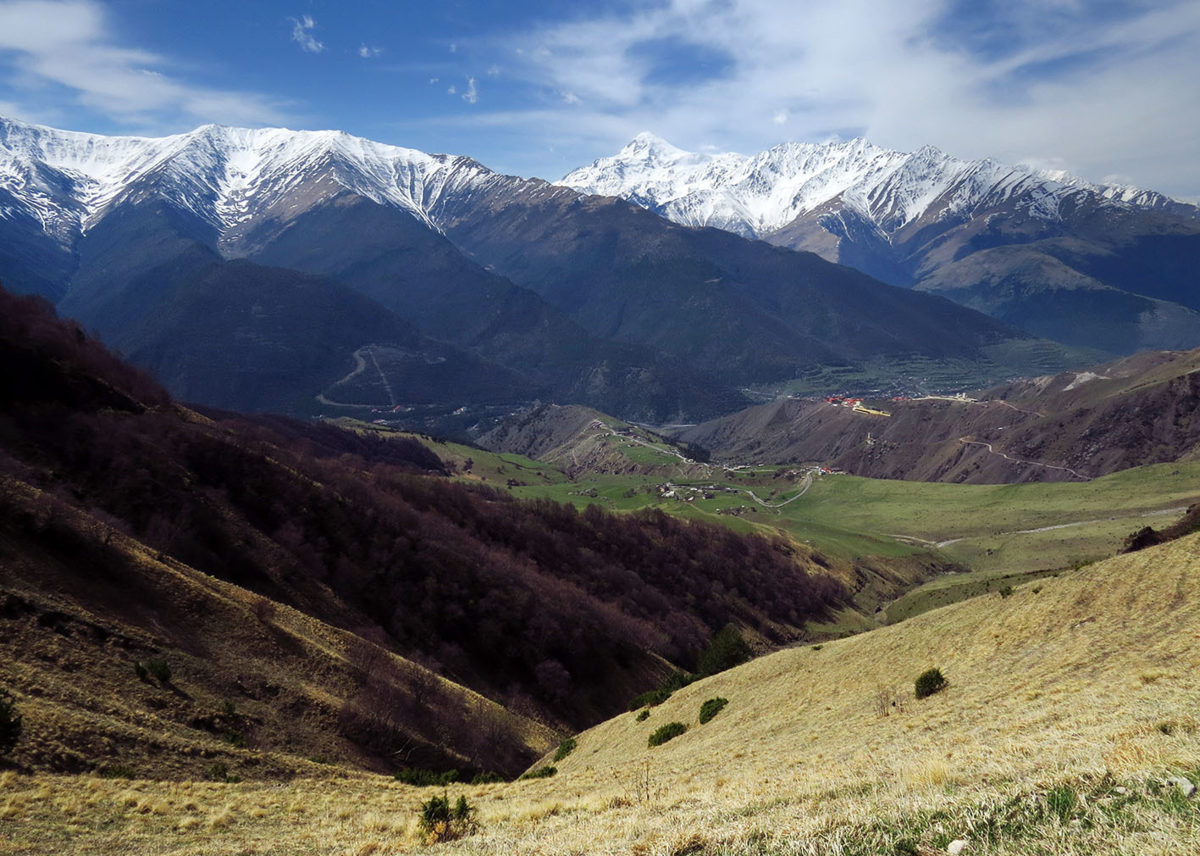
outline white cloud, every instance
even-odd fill
[[[458,48],[457,43],[451,42],[448,47],[449,53],[456,53]]]
[[[358,50],[358,55],[362,58],[367,59],[375,57],[382,53],[382,49],[378,47],[370,46],[363,43]]]
[[[955,0],[846,0],[842,2],[782,4],[773,0],[642,0],[629,12],[596,14],[504,35],[493,48],[509,62],[505,73],[549,94],[571,93],[587,107],[554,114],[550,126],[530,128],[532,134],[570,135],[580,164],[613,151],[646,127],[688,149],[713,141],[726,150],[757,151],[779,142],[784,122],[790,139],[813,140],[861,134],[880,144],[910,150],[928,143],[961,157],[993,156],[1008,161],[1056,159],[1093,181],[1113,172],[1134,177],[1138,185],[1184,195],[1200,193],[1200,165],[1195,142],[1200,136],[1200,4],[1191,0],[1144,0],[1119,7],[1072,0],[1012,0],[989,13],[994,4],[964,4]],[[660,74],[656,59],[690,68],[687,48],[726,59],[715,72],[677,81]],[[970,50],[972,34],[952,27],[956,16],[996,36],[985,50]],[[558,109],[580,106],[563,97]]]
[[[575,105],[582,104],[582,100],[574,92],[568,91],[560,92],[560,94],[564,102],[571,105]]]
[[[467,89],[462,95],[463,100],[472,105],[478,103],[479,97],[475,77],[467,77],[468,85]]]
[[[453,95],[457,93],[457,87],[452,83],[447,90],[447,94]]]
[[[487,70],[487,75],[490,76],[495,77],[500,75],[500,69],[498,65],[492,64]]]
[[[436,84],[440,81],[438,77],[433,77],[429,79],[429,84],[431,85]]]
[[[94,0],[21,0],[0,3],[0,70],[11,86],[31,93],[25,100],[38,103],[37,115],[55,111],[51,98],[64,99],[72,110],[82,106],[115,121],[152,131],[200,122],[222,122],[232,124],[286,123],[289,117],[279,104],[260,94],[215,89],[192,84],[164,70],[171,64],[159,55],[121,45],[111,31],[102,5]],[[49,89],[62,86],[65,96]]]
[[[321,53],[326,49],[325,45],[314,37],[312,33],[316,25],[314,19],[308,15],[304,15],[299,18],[290,18],[293,24],[292,40],[299,44],[303,51],[314,53]]]

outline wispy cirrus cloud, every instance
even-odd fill
[[[56,104],[75,109],[81,106],[117,122],[154,130],[202,121],[218,121],[236,124],[283,123],[289,117],[284,105],[266,96],[255,93],[217,89],[195,85],[171,74],[170,62],[162,56],[120,44],[107,23],[104,7],[94,0],[16,0],[0,3],[0,72],[7,73],[9,84],[24,93],[36,93],[37,110],[10,103],[14,113],[28,116],[57,113]]]
[[[475,77],[467,77],[468,83],[466,91],[461,96],[463,100],[473,105],[479,102],[479,94]]]
[[[326,51],[326,46],[315,38],[313,32],[317,26],[315,21],[310,15],[304,15],[299,18],[289,18],[293,25],[292,40],[298,44],[303,51],[313,53],[320,53]]]
[[[964,157],[995,156],[1008,161],[1055,161],[1092,179],[1119,172],[1146,186],[1186,196],[1200,193],[1200,162],[1194,149],[1200,126],[1200,3],[1188,0],[914,0],[901,4],[879,0],[845,0],[836,4],[782,4],[768,0],[648,0],[623,9],[538,25],[497,39],[492,49],[506,63],[506,75],[546,94],[553,127],[529,129],[559,138],[558,150],[577,151],[580,163],[613,150],[640,130],[652,130],[685,147],[754,151],[790,138],[809,141],[860,134],[882,144],[909,150],[928,143]]]

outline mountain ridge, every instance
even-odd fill
[[[1024,372],[1014,363],[997,364],[989,349],[1000,343],[1041,347],[1021,331],[945,300],[896,288],[813,255],[738,237],[716,229],[682,229],[632,204],[530,179],[497,174],[468,157],[433,155],[326,131],[252,130],[213,126],[166,138],[101,137],[5,121],[0,128],[0,196],[6,199],[0,234],[58,242],[45,271],[61,270],[59,305],[106,336],[123,335],[127,317],[139,318],[171,288],[192,284],[172,261],[201,247],[226,261],[243,258],[266,266],[325,276],[362,292],[422,331],[522,374],[566,403],[584,403],[646,422],[704,418],[738,408],[746,385],[785,382],[814,367],[923,359],[969,362],[988,383]],[[28,285],[33,274],[16,259],[16,276],[0,256],[0,277]],[[1052,344],[1058,368],[1079,356]],[[365,341],[341,345],[343,366]],[[511,400],[528,401],[526,390]]]
[[[927,145],[909,153],[889,150],[861,139],[826,144],[786,143],[752,156],[696,154],[682,151],[652,135],[640,135],[617,154],[571,172],[559,183],[583,192],[614,195],[685,226],[711,226],[786,247],[814,252],[827,260],[851,266],[887,283],[941,295],[1041,337],[1116,354],[1200,346],[1200,267],[1200,207],[1132,187],[1095,184],[1060,171],[1009,166],[992,159],[960,160]]]
[[[571,171],[556,184],[589,193],[635,200],[684,225],[711,225],[751,237],[767,237],[802,214],[810,213],[841,196],[889,233],[918,219],[949,190],[963,184],[975,193],[959,193],[944,210],[954,212],[1034,190],[1032,205],[1035,215],[1050,219],[1058,217],[1061,200],[1076,193],[1092,193],[1120,206],[1171,210],[1200,220],[1200,207],[1151,191],[1125,185],[1093,183],[1064,171],[1005,165],[995,159],[961,160],[927,144],[910,153],[888,149],[861,138],[824,144],[787,142],[749,156],[734,153],[708,154],[683,151],[650,132],[640,133],[617,154]]]

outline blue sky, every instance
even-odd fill
[[[650,130],[688,150],[753,152],[786,140],[817,141],[862,135],[881,145],[908,150],[930,143],[952,154],[1065,168],[1091,179],[1127,182],[1192,199],[1200,197],[1200,2],[1185,0],[827,0],[663,0],[596,3],[540,2],[426,2],[290,0],[178,2],[174,0],[0,0],[0,114],[81,130],[155,134],[183,131],[205,122],[334,129],[423,150],[469,154],[496,170],[552,178],[616,150],[639,131]]]

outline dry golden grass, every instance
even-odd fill
[[[943,853],[949,840],[971,839],[971,854],[1180,854],[1200,852],[1200,797],[1187,801],[1158,786],[1164,776],[1200,769],[1200,540],[1198,536],[1018,588],[1011,598],[991,596],[950,606],[877,631],[811,648],[787,649],[681,690],[640,724],[628,713],[583,733],[554,778],[499,785],[449,787],[451,801],[464,793],[479,812],[480,833],[460,841],[437,845],[438,851],[489,854],[794,854]],[[305,780],[287,784],[121,783],[74,777],[0,777],[0,852],[23,854],[67,852],[193,854],[386,854],[423,848],[415,821],[419,802],[434,793],[363,775],[336,782]],[[939,666],[951,683],[945,691],[919,701],[912,696],[912,680],[927,667]],[[658,748],[647,748],[647,734],[673,719],[690,724],[687,733]],[[880,716],[875,697],[879,686],[898,686],[902,703],[892,715]],[[726,709],[704,726],[697,723],[700,702],[717,695],[730,699]]]

